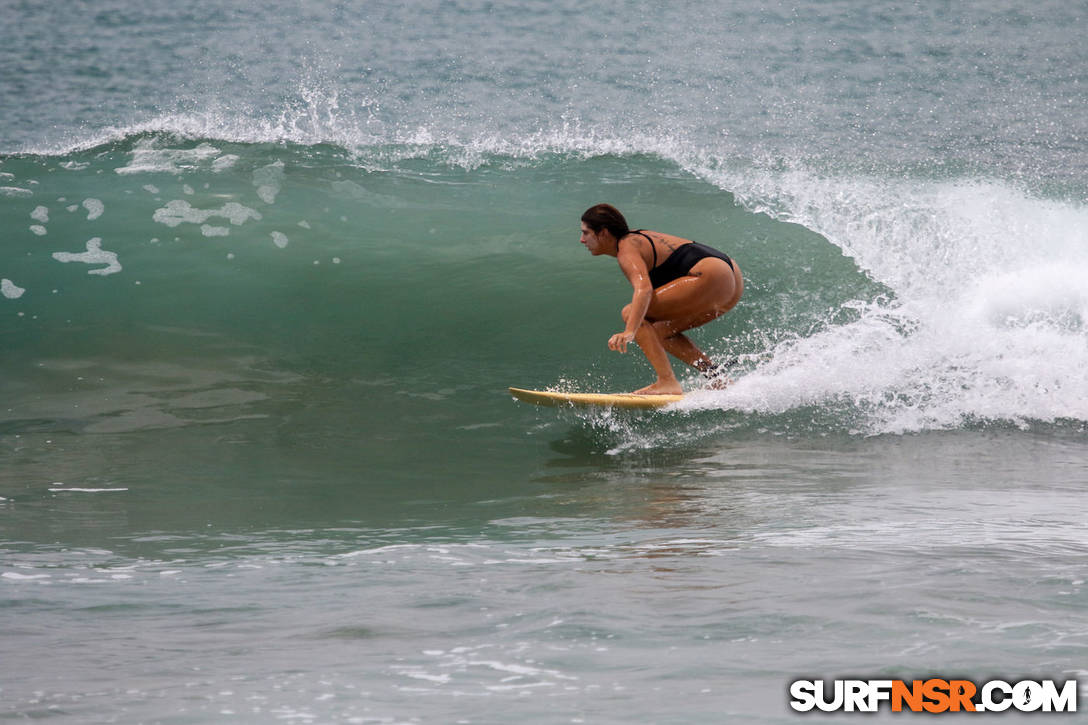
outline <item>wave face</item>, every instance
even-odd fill
[[[625,389],[645,383],[643,362],[601,351],[628,292],[613,265],[587,258],[575,241],[579,213],[598,200],[619,204],[635,223],[718,244],[740,261],[749,281],[741,307],[699,333],[700,342],[721,357],[739,357],[736,385],[724,392],[695,394],[660,435],[697,435],[720,426],[875,434],[988,425],[1083,424],[1087,419],[1084,273],[1088,190],[1088,86],[1077,70],[1088,66],[1077,8],[1063,2],[962,4],[941,10],[886,2],[812,5],[689,3],[619,12],[608,2],[445,2],[423,14],[414,4],[272,4],[259,17],[221,0],[185,5],[151,0],[139,6],[18,4],[0,31],[0,65],[12,72],[0,91],[0,328],[11,342],[4,384],[16,399],[9,427],[182,425],[226,387],[240,400],[277,400],[298,380],[354,380],[385,405],[419,394],[465,403],[462,425],[507,402],[493,393],[508,384]],[[56,392],[73,376],[86,382],[102,361],[101,380],[137,376],[139,395],[124,386],[89,401]],[[208,380],[175,370],[176,387],[158,388],[154,363],[188,359]],[[621,441],[655,446],[650,438],[620,427]],[[267,414],[251,401],[231,408],[239,416]]]
[[[734,312],[696,333],[712,354],[740,358],[735,384],[723,392],[695,392],[683,406],[695,418],[675,420],[660,436],[711,426],[888,433],[998,424],[1082,424],[1088,420],[1088,296],[1081,281],[1088,270],[1088,210],[1074,202],[1045,198],[995,179],[884,177],[742,161],[696,152],[665,139],[603,139],[571,132],[459,145],[427,139],[365,147],[258,143],[186,136],[180,131],[136,133],[94,148],[4,157],[2,332],[12,342],[6,386],[27,395],[11,426],[61,418],[82,429],[185,423],[172,392],[169,405],[140,399],[77,410],[80,395],[34,403],[31,393],[58,370],[141,364],[133,373],[154,391],[155,363],[181,359],[210,376],[206,385],[190,380],[178,388],[199,401],[226,387],[241,398],[239,414],[255,399],[274,399],[286,379],[352,380],[392,406],[406,395],[457,397],[474,416],[506,402],[495,393],[508,384],[626,389],[644,382],[647,370],[640,357],[618,358],[602,349],[630,292],[611,260],[589,259],[577,242],[577,218],[586,206],[604,198],[627,210],[634,225],[667,230],[720,246],[739,260],[748,280],[744,300]],[[631,445],[655,445],[656,434],[642,430]]]

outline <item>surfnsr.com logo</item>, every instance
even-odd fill
[[[790,686],[790,706],[801,713],[816,710],[827,712],[876,712],[886,705],[894,712],[944,713],[949,712],[1077,712],[1077,680],[1066,681],[1060,685],[1052,680],[1007,682],[1000,679],[978,684],[968,680],[931,678],[926,680],[871,680],[850,679],[829,681],[819,680],[796,680]]]

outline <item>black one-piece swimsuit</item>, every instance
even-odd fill
[[[659,266],[657,260],[656,246],[651,238],[642,230],[634,230],[632,233],[641,235],[650,242],[653,255],[653,265],[649,274],[652,287],[656,289],[674,280],[687,275],[693,266],[702,259],[712,257],[720,259],[728,263],[731,269],[735,269],[733,262],[730,257],[718,250],[697,242],[686,243],[677,247]]]

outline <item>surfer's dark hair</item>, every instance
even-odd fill
[[[599,233],[602,229],[606,229],[618,240],[628,235],[630,231],[626,220],[620,211],[611,205],[602,203],[587,209],[580,219],[595,233]]]

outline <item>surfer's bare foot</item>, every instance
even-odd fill
[[[643,395],[681,395],[683,391],[679,381],[658,381],[641,389],[634,391],[634,394]]]

